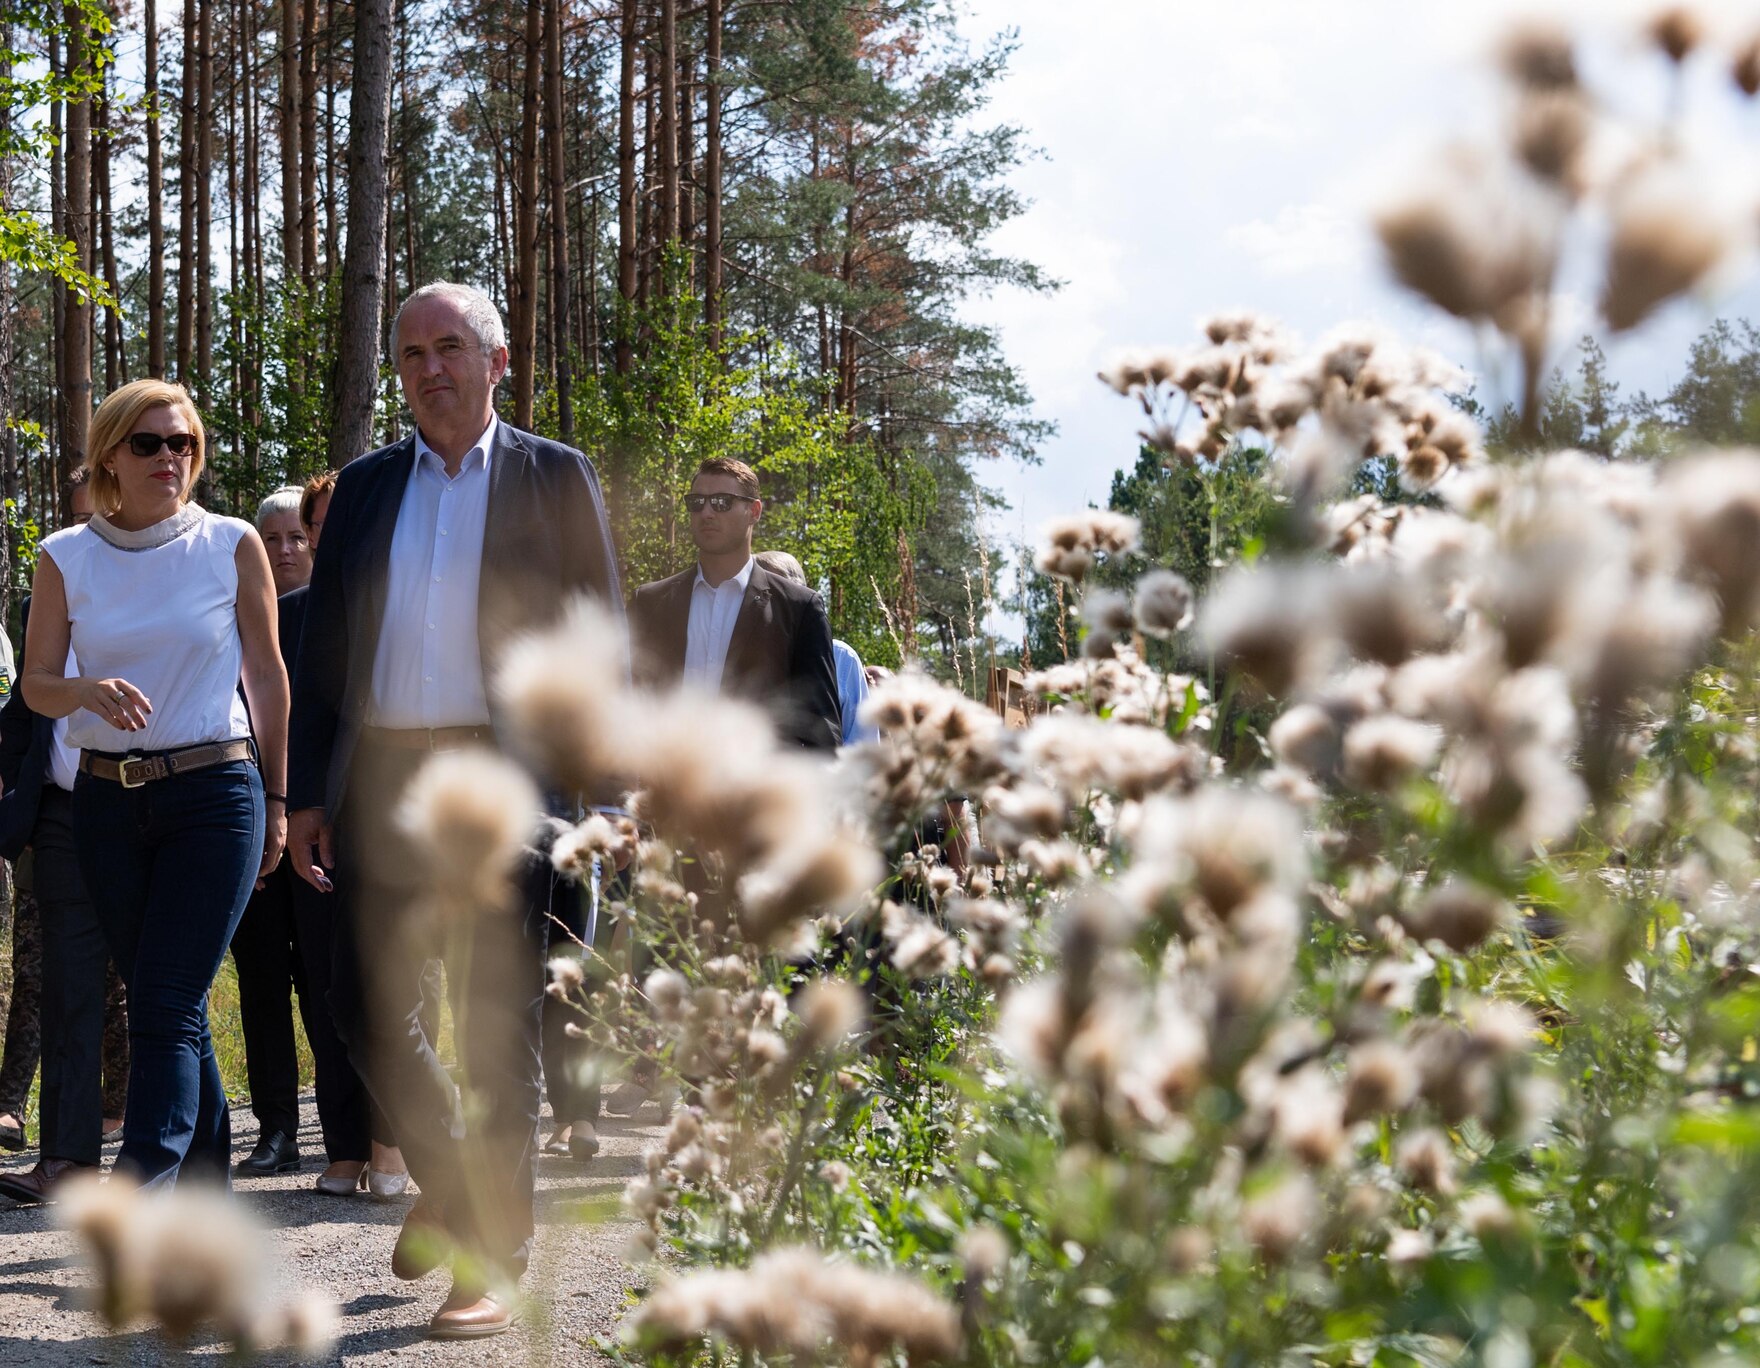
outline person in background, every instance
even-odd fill
[[[878,738],[878,728],[859,722],[859,712],[868,695],[864,666],[857,652],[842,639],[832,638],[832,644],[842,728],[841,744],[849,745]],[[804,568],[796,557],[786,551],[766,550],[756,553],[754,558],[759,565],[772,573],[805,585],[807,581]]]
[[[314,553],[319,543],[337,477],[335,471],[325,471],[309,478],[302,490],[299,505],[299,520]]]
[[[302,1022],[313,1054],[316,1102],[328,1165],[314,1185],[324,1195],[345,1196],[364,1190],[385,1201],[405,1194],[409,1176],[388,1124],[374,1105],[339,1036],[330,999],[336,898],[305,883],[285,861],[253,895],[233,940],[253,1110],[263,1133],[257,1148],[234,1169],[239,1176],[261,1176],[297,1167],[297,1068],[289,992],[298,994]],[[326,471],[300,487],[288,486],[268,496],[256,520],[277,577],[279,645],[290,674],[297,660],[313,558],[336,476]]]
[[[278,650],[272,573],[261,540],[250,524],[209,514],[189,500],[205,460],[201,415],[181,386],[143,379],[113,390],[93,415],[85,466],[96,511],[86,526],[61,530],[41,543],[21,687],[33,712],[67,720],[67,740],[81,749],[70,822],[79,868],[130,997],[131,1071],[123,1141],[116,1168],[148,1187],[174,1185],[186,1167],[225,1183],[229,1175],[230,1115],[207,1021],[207,995],[253,886],[282,856],[287,680]],[[70,647],[79,673],[67,674]]]
[[[770,712],[779,736],[807,749],[834,751],[843,734],[830,629],[823,605],[810,587],[767,571],[752,558],[752,540],[763,511],[757,474],[745,462],[714,456],[701,463],[684,500],[699,561],[688,570],[638,588],[631,609],[633,664],[639,677],[656,684],[683,683],[753,701]]]
[[[0,854],[14,863],[16,957],[20,922],[30,927],[39,978],[33,979],[27,1035],[36,1040],[39,1019],[42,1069],[40,1159],[24,1174],[0,1175],[0,1194],[22,1202],[47,1201],[55,1184],[69,1172],[97,1164],[100,1144],[120,1133],[128,1067],[126,999],[74,861],[68,811],[77,756],[66,746],[65,724],[33,715],[19,690],[12,689],[0,711]],[[85,482],[76,480],[71,491],[72,524],[83,524],[92,512]],[[11,1088],[14,1034],[9,1023],[6,1062],[0,1075]],[[35,1050],[19,1091],[19,1113],[36,1065]],[[30,598],[22,603],[22,621],[29,623]],[[17,1016],[21,995],[15,985],[13,1012]],[[48,1009],[37,1008],[38,992]]]

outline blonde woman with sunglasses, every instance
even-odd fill
[[[202,417],[181,387],[144,379],[113,392],[94,414],[85,464],[96,513],[86,525],[57,532],[41,544],[21,682],[27,703],[42,716],[68,718],[68,741],[81,751],[73,798],[74,842],[84,881],[129,994],[131,1057],[128,1103],[118,1170],[149,1186],[173,1184],[186,1169],[224,1184],[230,1168],[230,1119],[206,1016],[206,997],[252,888],[280,860],[285,838],[284,774],[289,685],[278,648],[274,582],[264,545],[249,522],[210,514],[190,500],[206,455]]]

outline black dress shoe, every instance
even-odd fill
[[[95,1171],[96,1166],[58,1158],[40,1159],[33,1168],[21,1174],[0,1174],[0,1195],[23,1204],[49,1204],[55,1201],[55,1189],[65,1179],[76,1174]]]
[[[262,1177],[298,1170],[301,1160],[300,1153],[294,1140],[280,1131],[264,1134],[251,1154],[235,1166],[234,1175],[240,1177]]]

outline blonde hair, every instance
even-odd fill
[[[84,466],[95,510],[108,516],[119,510],[121,501],[119,480],[104,464],[115,447],[130,437],[142,415],[150,409],[165,406],[177,409],[188,422],[197,444],[190,458],[187,482],[180,494],[180,503],[187,501],[204,466],[206,442],[202,417],[184,387],[155,379],[143,379],[126,384],[107,395],[92,417]]]

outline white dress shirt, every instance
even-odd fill
[[[755,564],[755,559],[749,557],[740,571],[716,587],[708,584],[699,565],[691,590],[683,680],[715,692],[719,690],[729,647],[739,613]]]
[[[486,725],[490,720],[478,638],[479,583],[490,487],[490,461],[499,421],[491,414],[489,425],[462,461],[457,476],[447,477],[443,459],[416,433],[414,466],[402,499],[391,546],[386,601],[374,662],[370,726],[401,729]]]

